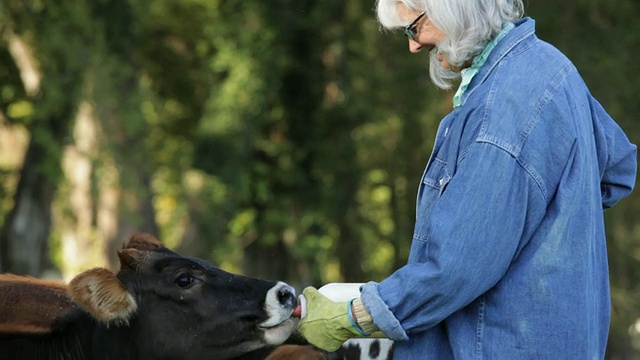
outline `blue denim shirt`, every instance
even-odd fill
[[[534,20],[528,18],[520,21],[494,49],[462,97],[462,104],[442,120],[431,157],[428,162],[418,191],[416,223],[408,263],[380,283],[369,282],[360,289],[363,302],[380,329],[397,342],[396,359],[603,359],[609,330],[610,300],[603,211],[631,192],[636,180],[636,146],[631,144],[621,129],[592,96],[573,64],[555,48],[535,37]]]

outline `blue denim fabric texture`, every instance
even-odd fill
[[[461,104],[442,120],[418,193],[416,222],[408,263],[380,283],[370,282],[362,286],[361,299],[379,328],[397,343],[395,359],[564,359],[603,359],[610,323],[610,298],[603,212],[631,192],[636,180],[636,147],[593,97],[573,64],[555,48],[535,37],[535,21],[526,17],[496,46],[463,95]]]

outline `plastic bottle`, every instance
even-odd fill
[[[365,283],[328,283],[319,288],[318,292],[330,299],[337,302],[348,301],[359,296],[360,292],[360,287]],[[300,316],[301,319],[306,316],[306,300],[302,294],[299,296]]]

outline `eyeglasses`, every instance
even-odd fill
[[[417,24],[420,19],[425,16],[425,12],[423,12],[417,16],[411,23],[404,28],[404,32],[406,36],[410,39],[415,41],[417,34],[416,32],[418,24]]]

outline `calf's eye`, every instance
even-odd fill
[[[175,284],[179,287],[182,288],[186,288],[190,287],[193,283],[194,279],[193,278],[190,274],[180,274],[175,280]]]

